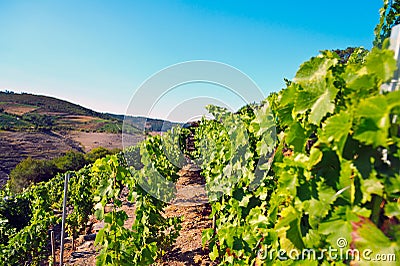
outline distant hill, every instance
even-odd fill
[[[26,107],[25,111],[36,113],[43,113],[62,114],[77,115],[90,116],[107,119],[111,118],[109,115],[100,113],[70,102],[52,97],[40,95],[36,95],[27,93],[17,93],[11,92],[5,91],[7,92],[0,92],[0,104],[7,104],[3,107],[10,108],[13,112],[18,107]]]
[[[24,93],[16,93],[7,91],[5,92],[0,92],[0,129],[17,131],[36,130],[73,130],[91,132],[121,133],[124,115],[119,115],[97,112],[92,110],[70,102],[47,96]],[[167,121],[142,117],[126,117],[125,132],[133,134],[140,133],[145,129],[149,131],[165,131],[178,124]]]
[[[100,113],[78,105],[52,97],[25,93],[0,92],[0,129],[17,131],[36,130],[74,130],[90,132],[103,132],[116,133],[120,132],[122,123],[117,119],[109,115]],[[132,132],[138,131],[138,129],[132,129]]]
[[[9,173],[19,162],[28,157],[39,159],[49,159],[58,157],[71,150],[87,152],[96,147],[102,146],[108,148],[122,148],[122,131],[124,115],[117,115],[106,113],[100,113],[70,102],[52,97],[26,93],[0,92],[0,187],[6,182]],[[167,121],[142,117],[125,117],[125,123],[124,132],[129,134],[129,143],[133,144],[137,143],[144,138],[144,131],[165,131],[177,124]]]
[[[138,116],[128,116],[111,114],[107,114],[119,120],[125,120],[125,126],[130,125],[136,128],[143,130],[145,129],[149,131],[155,131],[162,132],[170,130],[173,127],[179,125],[186,125],[183,123],[172,122],[160,119],[149,118]]]

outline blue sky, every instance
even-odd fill
[[[301,63],[311,57],[317,55],[319,50],[363,46],[370,49],[374,37],[373,30],[378,21],[382,1],[177,1],[26,1],[0,0],[0,90],[22,91],[53,96],[71,101],[98,111],[124,114],[135,91],[147,78],[168,66],[190,60],[211,60],[228,64],[242,71],[255,81],[265,94],[280,90],[284,85],[283,78],[292,78]],[[151,115],[164,118],[174,105],[197,96],[214,98],[236,108],[243,103],[223,92],[208,87],[193,85],[178,89],[161,100],[162,105]],[[185,120],[178,115],[169,119],[174,120]]]

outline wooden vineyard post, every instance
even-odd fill
[[[56,251],[55,243],[54,230],[51,230],[50,234],[51,242],[51,246],[52,262],[53,264],[51,265],[56,265],[55,249]]]
[[[70,177],[70,173],[66,173],[65,175],[64,190],[63,207],[62,222],[61,235],[60,254],[60,266],[64,265],[63,264],[64,243],[65,231],[65,227],[66,211],[66,207],[68,188],[68,184]]]

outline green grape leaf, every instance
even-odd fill
[[[358,66],[348,65],[345,72],[342,76],[346,83],[346,86],[351,89],[356,93],[357,99],[361,96],[366,95],[372,90],[373,91],[377,91],[377,86],[375,77],[372,75],[368,74],[366,67],[359,69],[358,70]]]
[[[297,191],[296,187],[298,186],[298,181],[297,176],[290,173],[286,171],[282,172],[279,179],[279,186],[286,189],[290,195],[296,195],[296,191]]]
[[[383,82],[387,81],[393,76],[394,72],[397,68],[396,64],[396,60],[394,58],[394,52],[391,50],[381,50],[374,47],[371,52],[367,55],[366,59],[366,64],[365,64],[367,68],[369,73],[373,73]]]
[[[320,141],[326,143],[334,142],[336,149],[338,152],[338,156],[341,156],[344,146],[351,129],[352,125],[351,114],[343,111],[330,117],[324,122],[323,128],[320,135]]]
[[[396,174],[388,180],[389,182],[384,185],[386,185],[385,188],[386,193],[390,194],[388,195],[394,197],[396,196],[396,194],[400,193],[400,175],[398,174]]]
[[[320,162],[323,157],[323,154],[321,150],[317,148],[313,147],[312,147],[310,151],[310,154],[309,159],[307,163],[308,163],[308,170],[311,170],[314,166]]]
[[[385,215],[389,217],[395,217],[400,218],[400,202],[387,202],[384,208],[385,212]]]
[[[352,226],[352,222],[359,221],[358,214],[351,210],[349,206],[344,206],[336,209],[328,220],[319,224],[318,230],[320,234],[326,235],[327,237],[326,241],[329,243],[332,248],[338,248],[338,243],[339,239],[345,239],[347,243],[351,243]]]
[[[110,212],[104,215],[104,222],[107,223],[111,224],[113,223],[113,219],[114,213],[112,212]]]
[[[322,57],[317,57],[310,60],[302,65],[296,75],[294,81],[302,86],[297,89],[297,93],[295,99],[295,105],[293,111],[294,115],[302,114],[309,110],[310,110],[309,118],[309,122],[318,125],[322,119],[328,113],[332,113],[335,107],[334,100],[338,91],[338,90],[333,84],[333,79],[332,75],[328,70],[337,63],[337,59],[329,59]]]
[[[205,246],[212,238],[214,234],[214,229],[212,228],[208,228],[210,229],[206,229],[202,231],[202,246],[205,247]]]
[[[356,116],[361,120],[357,126],[354,134],[354,138],[368,145],[373,145],[373,147],[382,146],[387,147],[387,139],[388,131],[390,123],[389,114],[390,110],[384,95],[379,95],[377,96],[371,97],[361,101],[359,105],[356,110]]]
[[[279,103],[277,107],[276,114],[279,119],[279,124],[282,126],[286,126],[290,125],[293,121],[292,112],[294,106],[294,102],[293,99],[295,98],[296,92],[296,91],[299,86],[298,84],[293,83],[285,89],[281,91],[281,92],[279,96]]]
[[[289,250],[295,248],[301,249],[305,247],[302,239],[302,235],[300,227],[301,213],[290,206],[282,210],[281,214],[281,218],[275,226],[275,229],[279,232],[280,236],[281,245],[284,250]]]
[[[96,237],[94,243],[95,246],[99,244],[103,243],[103,240],[105,236],[104,232],[105,234],[104,228],[101,229],[101,231],[100,229],[96,235]]]
[[[252,120],[250,125],[254,127],[252,128],[259,129],[255,132],[257,136],[261,136],[275,126],[275,121],[272,113],[268,103],[265,104],[260,107],[262,108],[255,108],[254,111],[255,118]]]
[[[250,225],[256,225],[260,224],[267,223],[267,217],[262,213],[262,209],[260,207],[256,207],[252,209],[251,209],[249,214],[247,218],[247,220]]]
[[[326,222],[321,223],[319,226],[319,233],[323,234],[328,236],[326,240],[330,245],[331,247],[335,248],[339,247],[337,245],[339,239],[346,239],[346,242],[350,244],[351,240],[352,226],[351,221],[347,221],[339,219],[333,220],[333,219]]]
[[[371,198],[373,194],[375,195],[382,196],[384,187],[382,183],[373,175],[372,175],[367,179],[360,179],[361,185],[361,189],[363,198],[362,199],[362,203],[365,203],[371,201]]]
[[[156,257],[156,253],[157,249],[156,243],[151,243],[150,245],[146,245],[142,250],[141,256],[140,259],[140,264],[138,265],[149,265],[154,262],[154,257]],[[155,249],[154,247],[155,245]]]
[[[295,152],[302,152],[305,146],[305,144],[308,138],[307,132],[305,130],[298,122],[294,122],[294,123],[290,125],[289,129],[286,130],[285,135],[286,139],[286,143],[292,146]]]
[[[341,166],[339,181],[338,190],[339,188],[338,195],[350,203],[354,204],[355,196],[355,186],[354,182],[355,176],[358,172],[356,167],[353,165],[351,161],[343,160],[341,163],[340,168]]]
[[[328,59],[324,57],[320,56],[321,57],[314,57],[309,60],[301,65],[300,68],[296,74],[294,81],[302,86],[307,85],[316,81],[323,80],[327,74],[329,69],[339,61],[336,59]]]
[[[337,195],[334,189],[331,187],[325,184],[324,180],[321,180],[323,181],[317,183],[317,187],[318,197],[321,202],[325,204],[331,204],[336,200],[337,196]]]
[[[252,197],[251,193],[250,195],[245,195],[239,203],[239,206],[243,207],[247,207],[247,206],[249,202]]]
[[[220,242],[223,243],[225,242],[228,247],[232,247],[233,245],[236,228],[228,225],[218,230],[218,234]]]
[[[311,111],[309,117],[309,121],[318,126],[323,117],[328,113],[333,113],[335,106],[333,102],[335,98],[338,91],[333,85],[334,84],[327,84],[326,90],[321,94],[319,95],[317,100],[314,103],[311,108]]]
[[[322,218],[327,216],[331,208],[331,204],[333,204],[337,197],[336,192],[332,188],[328,186],[322,181],[317,184],[318,200],[314,198],[310,200],[303,203],[304,209],[310,215],[309,222],[312,228],[316,228],[320,222]]]
[[[213,251],[209,253],[209,256],[212,261],[216,260],[216,259],[219,255],[218,249],[216,245],[214,245],[212,250]]]

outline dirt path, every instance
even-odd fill
[[[201,238],[203,230],[211,227],[212,223],[209,217],[211,210],[210,206],[207,202],[207,197],[204,188],[204,179],[200,174],[200,169],[190,161],[179,173],[180,177],[176,184],[177,192],[176,197],[166,209],[164,214],[168,217],[183,216],[182,227],[180,234],[173,246],[168,251],[160,260],[153,264],[155,266],[167,266],[196,265],[200,266],[213,265],[208,257],[208,248],[203,249]],[[77,242],[77,248],[73,253],[71,250],[71,242],[67,243],[66,248],[64,261],[66,265],[82,266],[87,265],[95,265],[96,257],[98,253],[93,245],[95,234],[102,228],[103,224],[98,222],[92,225],[91,231],[92,235],[85,236],[86,240],[82,237]],[[124,201],[123,208],[127,213],[130,218],[125,225],[128,229],[132,225],[134,217],[134,205]]]
[[[211,210],[210,206],[207,202],[207,197],[204,188],[204,179],[200,174],[200,170],[194,163],[188,163],[180,172],[180,177],[176,184],[177,190],[177,196],[173,202],[166,209],[165,213],[167,217],[183,216],[182,227],[179,237],[171,248],[156,265],[169,265],[173,266],[190,265],[212,265],[208,257],[208,249],[203,249],[201,238],[203,230],[211,227],[212,223],[209,217]]]

